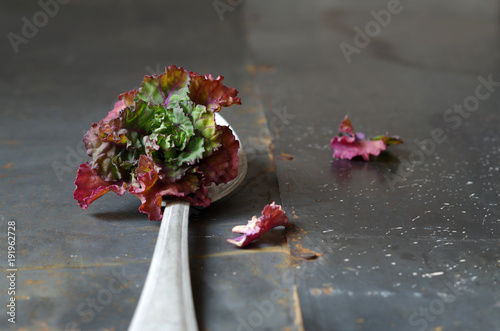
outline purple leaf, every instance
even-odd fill
[[[262,212],[262,216],[258,218],[254,215],[247,225],[236,226],[232,230],[233,233],[239,233],[243,235],[233,239],[227,239],[228,242],[240,247],[244,247],[250,244],[254,240],[258,238],[266,232],[278,226],[282,226],[289,227],[290,225],[288,218],[280,205],[276,205],[274,202],[265,206]]]
[[[370,155],[377,156],[381,153],[380,152],[385,150],[387,145],[392,144],[399,144],[403,142],[399,137],[391,137],[387,134],[374,137],[370,139],[365,139],[365,134],[354,131],[353,126],[347,114],[344,119],[340,124],[340,133],[332,139],[331,146],[333,149],[333,156],[342,159],[351,159],[357,156],[361,156],[365,161],[369,161]]]

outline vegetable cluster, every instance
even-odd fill
[[[239,144],[229,127],[216,125],[215,115],[221,108],[241,103],[234,88],[228,88],[222,84],[222,77],[213,78],[210,74],[202,76],[173,65],[166,68],[165,74],[159,75],[145,76],[140,89],[127,92],[120,95],[119,100],[105,118],[98,123],[93,123],[83,140],[92,161],[80,165],[75,182],[74,197],[82,208],[86,209],[92,202],[109,191],[122,195],[127,191],[140,199],[142,203],[138,210],[148,214],[150,220],[161,220],[161,204],[163,196],[190,200],[192,205],[207,207],[211,203],[206,187],[212,184],[226,183],[236,177],[238,170],[238,153]]]

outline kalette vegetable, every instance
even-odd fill
[[[283,226],[288,227],[290,224],[288,218],[280,205],[276,205],[274,202],[265,206],[262,212],[262,216],[258,218],[254,215],[247,225],[236,226],[232,230],[233,233],[239,233],[243,235],[234,239],[227,239],[228,242],[240,247],[244,247],[250,244],[254,240],[258,238],[266,232],[278,226]]]
[[[102,121],[93,124],[83,139],[88,154],[93,160],[80,165],[75,182],[76,186],[74,197],[82,208],[86,209],[93,201],[109,191],[122,195],[127,191],[140,199],[142,204],[138,210],[148,214],[150,220],[160,220],[162,197],[191,200],[192,205],[207,207],[211,202],[206,187],[212,184],[226,183],[236,177],[238,170],[238,153],[239,144],[229,127],[216,125],[214,112],[218,112],[221,108],[241,103],[234,88],[228,88],[221,83],[223,77],[213,78],[210,74],[202,76],[172,65],[166,68],[165,74],[159,75],[145,76],[141,88],[121,94],[114,107]]]
[[[398,144],[403,142],[399,137],[395,136],[391,137],[386,133],[386,135],[380,135],[369,139],[365,139],[365,135],[362,133],[356,133],[354,130],[351,122],[347,115],[341,123],[339,135],[334,137],[331,142],[331,146],[333,149],[333,156],[342,159],[351,159],[356,156],[362,156],[365,161],[369,161],[369,155],[378,156],[381,151],[385,150],[387,145]]]

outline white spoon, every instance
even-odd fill
[[[128,330],[133,331],[153,331],[157,330],[186,331],[194,331],[198,330],[193,301],[190,278],[188,246],[188,224],[190,203],[186,201],[174,201],[166,203],[157,241],[146,281],[135,312]],[[240,140],[232,128],[235,137],[240,143],[240,147],[238,152],[239,162],[238,174],[236,178],[225,184],[208,186],[210,200],[215,202],[233,191],[243,180],[247,171],[247,159]],[[222,116],[216,113],[216,123],[220,125],[229,126]]]

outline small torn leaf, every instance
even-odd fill
[[[401,138],[397,136],[389,136],[388,133],[367,139],[365,139],[364,133],[357,133],[354,131],[352,123],[347,114],[344,119],[340,124],[340,133],[332,139],[331,144],[333,151],[333,157],[344,159],[351,159],[357,156],[361,156],[365,161],[369,161],[370,155],[377,156],[379,155],[381,151],[385,150],[387,145],[401,144],[403,142]]]
[[[244,247],[250,244],[254,240],[258,238],[266,232],[278,226],[282,226],[289,227],[290,225],[288,218],[280,205],[276,205],[274,202],[265,206],[262,212],[262,216],[258,218],[255,216],[245,225],[235,226],[232,230],[233,233],[239,233],[243,235],[233,239],[227,239],[228,242],[240,247]]]

